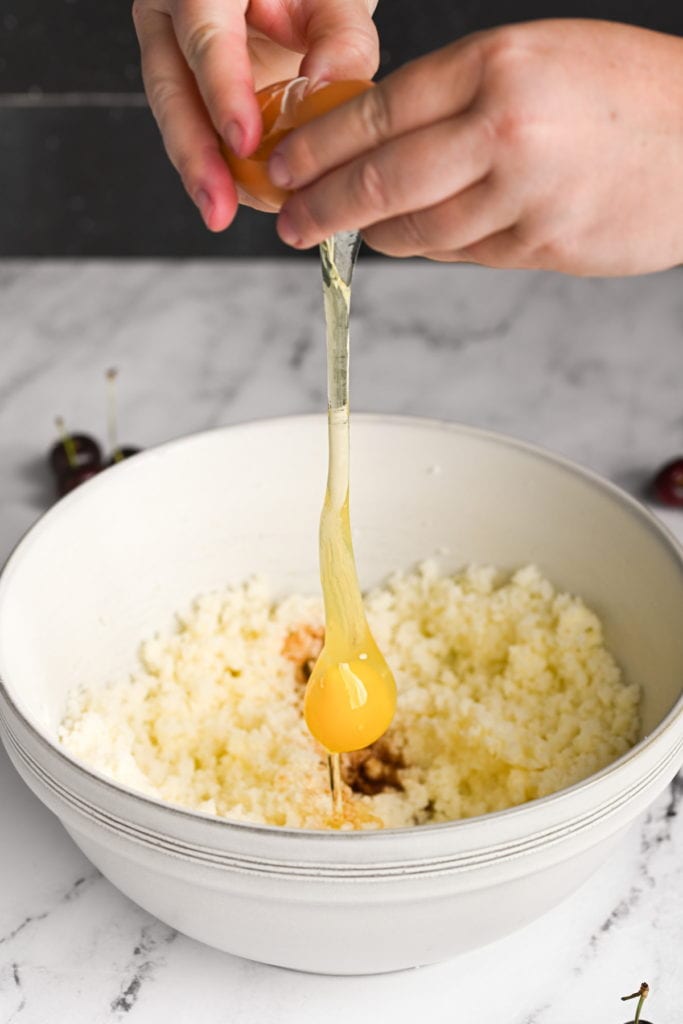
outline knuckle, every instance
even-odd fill
[[[376,145],[388,139],[392,133],[392,119],[388,102],[384,90],[379,86],[368,90],[358,98],[358,114],[364,134],[369,138],[372,144]]]
[[[351,192],[356,202],[361,208],[370,210],[374,213],[382,214],[389,208],[389,201],[387,184],[384,176],[373,158],[368,158],[358,163],[354,171],[351,183]]]
[[[518,26],[507,26],[492,33],[486,49],[486,70],[488,103],[484,104],[482,112],[486,115],[497,137],[503,142],[516,143],[525,139],[533,119],[532,115],[533,105],[530,101],[528,85],[530,56],[528,48],[517,33]]]
[[[487,110],[482,110],[477,112],[474,123],[476,128],[478,144],[487,152],[492,153],[495,149],[499,134],[499,129],[495,119]]]
[[[131,7],[131,15],[134,27],[139,40],[142,46],[146,32],[146,27],[149,21],[150,15],[150,9],[148,4],[143,0],[134,0]]]
[[[564,258],[567,248],[566,241],[561,233],[555,234],[549,230],[545,230],[531,218],[523,218],[509,230],[514,250],[515,260],[528,269],[535,269],[554,264]]]
[[[534,252],[543,244],[538,236],[536,229],[530,221],[523,219],[512,226],[509,231],[510,237],[514,244],[516,252],[524,256],[530,256]]]
[[[220,32],[220,28],[213,20],[201,21],[190,28],[185,38],[183,48],[186,59],[190,68],[195,72],[203,60],[216,37]]]
[[[152,110],[162,129],[168,108],[174,100],[182,95],[182,91],[176,79],[167,75],[155,73],[145,75],[145,90]]]
[[[146,0],[133,0],[131,8],[131,15],[134,23],[138,24],[142,22],[146,16],[149,8]]]
[[[485,40],[487,63],[491,72],[499,72],[508,73],[523,67],[528,57],[528,47],[525,42],[526,36],[526,28],[524,24],[502,26],[488,33]]]
[[[535,269],[552,268],[564,268],[575,263],[576,254],[570,240],[561,235],[546,238],[529,253],[527,258],[533,261],[530,265]]]
[[[401,224],[404,243],[412,252],[416,253],[425,251],[429,248],[434,248],[434,243],[428,242],[425,231],[425,225],[421,216],[415,212],[410,212],[401,217]]]
[[[343,50],[346,66],[353,68],[358,67],[362,74],[373,75],[379,64],[379,44],[377,33],[361,26],[355,26],[347,29],[343,34],[343,38],[338,41],[339,50]]]
[[[507,108],[502,111],[492,126],[498,141],[507,148],[511,148],[518,152],[527,149],[533,139],[533,121],[522,105],[514,108]]]

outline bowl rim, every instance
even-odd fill
[[[464,832],[493,819],[521,817],[567,800],[578,793],[595,787],[630,764],[651,747],[683,717],[683,691],[662,720],[632,747],[613,762],[582,780],[548,795],[502,810],[450,821],[364,831],[295,828],[220,817],[205,811],[195,810],[146,794],[120,783],[67,752],[57,741],[53,741],[24,716],[11,694],[2,672],[2,650],[0,646],[0,696],[35,742],[73,772],[142,807],[151,806],[168,816],[218,829],[224,834],[234,830],[244,834],[312,840],[319,842],[364,842],[450,831]],[[359,412],[352,415],[352,423],[358,423],[452,433],[511,448],[557,467],[589,484],[623,506],[669,551],[683,577],[683,547],[669,528],[640,501],[597,472],[538,444],[487,429],[435,418],[393,414]],[[165,457],[168,453],[218,435],[271,430],[283,427],[317,423],[326,431],[328,417],[320,412],[246,420],[181,435],[145,450],[109,469],[121,474],[139,472],[143,463]],[[99,487],[108,487],[107,474],[100,474],[59,500],[41,515],[21,536],[11,550],[0,572],[0,615],[13,574],[19,565],[23,552],[54,520],[65,515],[75,502],[86,500]],[[0,700],[0,725],[4,725]]]

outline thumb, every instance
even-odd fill
[[[327,3],[316,3],[306,26],[305,39],[307,51],[300,68],[300,74],[309,78],[313,87],[335,80],[356,78],[369,79],[373,77],[379,65],[379,42],[371,12],[376,5],[372,0],[327,0]]]

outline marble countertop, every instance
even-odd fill
[[[634,1008],[618,999],[647,979],[652,990],[644,1016],[655,1024],[678,1024],[683,1017],[683,785],[673,785],[635,825],[607,865],[567,902],[523,931],[485,949],[438,966],[376,978],[318,978],[254,964],[212,950],[174,932],[132,904],[91,867],[48,811],[27,790],[1,752],[0,765],[0,1024],[77,1024],[189,1022],[196,1024],[345,1024],[355,1021],[503,1024],[624,1024]],[[62,413],[73,428],[105,434],[104,368],[120,368],[121,440],[147,446],[186,432],[252,418],[324,409],[324,353],[318,271],[314,262],[296,258],[278,262],[0,262],[0,560],[52,499],[43,457],[53,438],[53,416]],[[477,268],[365,261],[354,290],[352,395],[354,408],[433,416],[485,426],[544,444],[636,491],[658,463],[683,451],[683,270],[623,281],[575,280],[553,275],[486,271]],[[668,512],[665,521],[683,540],[683,513]]]

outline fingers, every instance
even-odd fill
[[[298,189],[331,170],[400,135],[464,111],[475,97],[481,75],[481,45],[471,36],[467,43],[454,44],[403,67],[366,93],[291,133],[274,151],[269,170],[274,183],[283,188]]]
[[[299,73],[310,79],[313,86],[340,79],[371,79],[376,72],[379,64],[379,43],[376,29],[371,16],[371,11],[366,0],[328,0],[325,4],[308,0],[311,11],[305,29],[306,54]]]
[[[436,205],[378,223],[363,232],[364,241],[372,248],[387,255],[401,257],[424,255],[434,258],[465,258],[458,253],[473,246],[495,233],[507,230],[515,223],[519,214],[519,204],[513,200],[508,190],[502,188],[489,177],[473,185],[458,195]]]
[[[237,208],[237,196],[230,174],[219,149],[219,144],[193,79],[178,48],[170,16],[150,8],[135,12],[135,22],[141,49],[143,80],[152,111],[159,126],[168,156],[180,175],[186,190],[198,207],[209,230],[220,231],[227,227],[233,219]]]
[[[261,133],[261,118],[255,97],[251,66],[247,45],[247,31],[245,15],[248,4],[246,0],[170,0],[170,10],[180,50],[193,74],[215,129],[237,155],[246,157],[257,147]]]
[[[465,114],[401,136],[356,160],[333,171],[312,185],[293,195],[286,203],[278,219],[278,231],[283,241],[298,248],[307,248],[338,231],[376,226],[373,231],[382,231],[377,222],[390,220],[411,213],[412,217],[403,222],[404,239],[407,243],[408,225],[417,225],[413,211],[432,207],[467,188],[485,176],[490,169],[493,151],[493,138],[487,120],[475,114]]]

